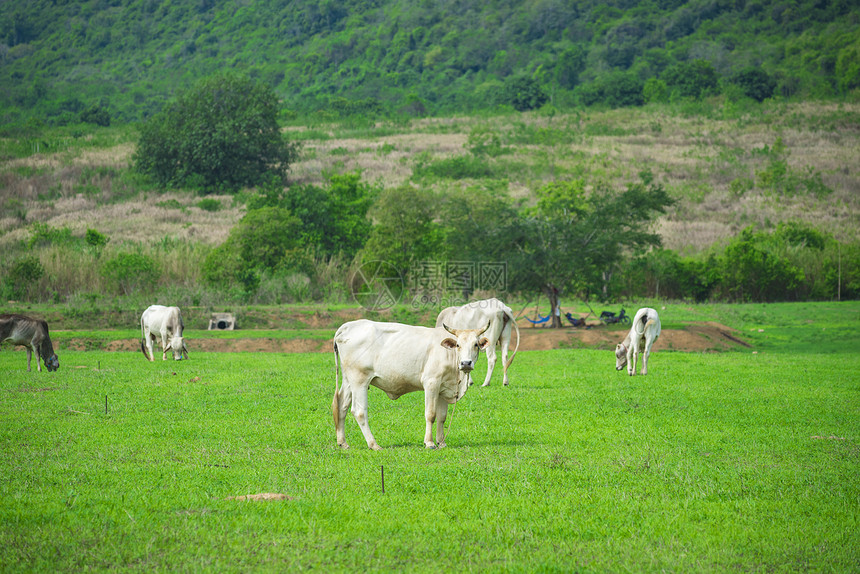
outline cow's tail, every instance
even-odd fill
[[[645,323],[643,329],[643,335],[649,331],[649,329],[653,329],[653,326],[657,323],[652,319],[648,319]]]
[[[509,368],[513,361],[518,349],[520,340],[520,334],[518,326],[516,321],[512,314],[505,312],[506,319],[508,319],[512,322],[514,330],[516,330],[517,340],[516,346],[513,352],[509,358],[505,366],[505,369]]]
[[[145,343],[145,333],[143,315],[141,318],[141,335],[140,344],[141,350],[147,360],[151,360],[146,350]]]
[[[338,390],[340,369],[339,354],[337,342],[333,342],[333,347],[335,358],[335,390],[332,402],[332,412],[336,430],[338,428],[339,418],[339,395]]]
[[[640,320],[642,324],[642,330],[637,329],[638,323],[633,325],[633,329],[634,329],[638,337],[644,336],[649,324],[653,324],[653,320],[648,319],[647,314],[643,314]]]

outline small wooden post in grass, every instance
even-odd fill
[[[384,467],[382,464],[380,468],[381,470],[381,479],[382,491],[383,495],[385,493],[384,480]]]

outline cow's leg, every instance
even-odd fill
[[[436,420],[437,416],[437,401],[440,400],[439,396],[439,390],[438,385],[429,384],[423,380],[425,391],[425,420],[426,424],[425,429],[424,444],[426,448],[437,448],[433,441],[432,436],[433,424]]]
[[[166,337],[164,333],[162,333],[161,336],[161,345],[163,353],[163,358],[162,356],[163,361],[167,361],[166,355],[167,341]]]
[[[154,360],[154,349],[157,348],[157,338],[153,335],[148,335],[147,340],[147,347],[149,354],[149,359],[152,363]]]
[[[642,354],[642,375],[647,375],[647,364],[650,354],[650,350],[653,343],[653,339],[648,339],[646,343],[644,351]]]
[[[438,397],[436,403],[436,438],[437,448],[443,448],[447,446],[445,442],[445,437],[444,424],[446,420],[448,412],[448,403],[440,397]]]
[[[368,396],[369,380],[363,384],[356,385],[352,392],[352,413],[362,432],[369,448],[376,450],[381,450],[370,430],[368,422]]]
[[[145,327],[144,330],[144,342],[147,358],[150,362],[154,361],[153,348],[153,336],[149,329]]]
[[[631,376],[635,375],[635,371],[638,352],[638,344],[632,344],[627,353],[628,370],[628,374]]]
[[[31,373],[31,366],[32,350],[30,346],[26,346],[27,358],[27,371]]]
[[[503,383],[506,387],[509,383],[509,380],[507,372],[508,364],[508,354],[511,337],[510,336],[510,326],[508,326],[506,334],[505,332],[500,340],[501,344],[501,356],[503,368]]]
[[[490,383],[491,377],[495,366],[497,357],[496,353],[495,344],[491,344],[486,347],[487,363],[487,371],[484,383],[483,382],[482,387],[487,387]]]
[[[352,395],[350,386],[345,379],[340,389],[336,390],[333,400],[333,412],[335,419],[337,445],[345,449],[349,448],[345,438],[345,422],[352,403]]]

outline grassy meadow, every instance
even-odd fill
[[[384,451],[369,451],[354,420],[347,420],[348,451],[336,447],[330,408],[334,384],[334,358],[328,353],[193,353],[191,361],[146,363],[138,353],[63,350],[59,372],[26,373],[24,352],[0,352],[0,563],[5,571],[135,570],[146,571],[549,571],[620,572],[696,571],[854,572],[860,562],[860,363],[855,334],[860,312],[856,303],[834,304],[830,321],[824,304],[718,307],[680,307],[666,322],[724,319],[754,345],[727,353],[654,352],[646,378],[615,372],[612,352],[583,349],[519,352],[511,369],[512,386],[503,388],[498,370],[490,388],[472,387],[450,415],[446,449],[431,451],[423,448],[423,397],[416,392],[393,402],[376,389],[370,392],[370,424]],[[286,495],[276,500],[238,500],[234,497],[267,493]],[[786,342],[793,330],[807,343],[803,348]]]

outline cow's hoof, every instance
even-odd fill
[[[444,442],[442,442],[438,444],[436,448],[440,449],[442,448],[446,448],[447,446],[448,445]]]
[[[346,450],[350,448],[348,444],[344,442],[345,443],[338,443],[338,446],[343,449]]]
[[[368,447],[375,451],[380,451],[383,449],[377,444],[375,443],[371,445],[367,445],[370,446]]]
[[[430,449],[436,449],[437,447],[434,443],[430,442],[429,443],[425,443],[425,448]]]
[[[487,387],[491,384],[488,382],[481,385],[482,388]]]

